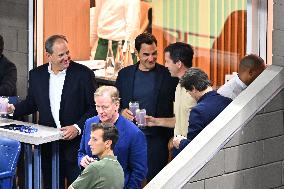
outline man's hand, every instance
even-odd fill
[[[90,163],[96,161],[91,157],[90,157],[87,155],[85,156],[81,159],[80,164],[82,167],[86,168]]]
[[[74,125],[69,125],[71,126],[65,126],[59,129],[62,131],[62,136],[64,140],[71,140],[75,138],[78,134],[78,131]]]
[[[150,116],[146,115],[145,117],[146,121],[146,125],[150,127],[153,126],[158,126],[159,124],[159,122],[157,118]]]
[[[174,137],[173,142],[173,146],[177,149],[179,149],[180,141],[186,139],[187,139],[187,138],[181,135],[178,135]]]
[[[8,114],[12,114],[15,110],[15,108],[13,104],[8,104],[7,108],[7,112]]]
[[[175,124],[175,117],[167,118],[158,118],[147,115],[145,116],[146,120],[146,125],[150,127],[157,126],[165,127],[170,128],[174,128]]]
[[[124,109],[121,111],[121,115],[127,119],[131,121],[135,120],[134,119],[133,113],[128,109],[126,109],[128,108]]]

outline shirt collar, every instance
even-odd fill
[[[243,89],[247,88],[247,85],[241,81],[238,75],[236,75],[236,80],[237,84],[241,86],[242,90]]]
[[[108,159],[113,160],[117,160],[117,157],[115,156],[107,155],[102,158],[103,159]]]
[[[51,74],[56,74],[52,71],[51,66],[52,66],[50,62],[47,64],[49,64],[48,67],[48,72]],[[66,74],[66,70],[68,69],[65,69],[61,71],[57,74]]]

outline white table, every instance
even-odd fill
[[[53,172],[52,177],[52,189],[59,189],[59,149],[57,141],[61,139],[61,135],[59,129],[26,122],[17,121],[9,119],[0,118],[0,136],[16,140],[24,143],[25,147],[25,168],[26,172],[25,176],[25,182],[26,188],[31,189],[33,188],[37,189],[41,188],[41,150],[40,145],[45,143],[52,142],[52,168]],[[10,124],[22,125],[31,126],[38,129],[38,131],[34,133],[26,133],[18,131],[1,128],[5,125],[9,125]],[[32,169],[34,169],[34,178],[32,173]],[[34,150],[32,150],[32,145],[34,145]],[[32,162],[32,157],[34,157],[34,162]],[[34,183],[34,187],[33,186],[32,182]]]

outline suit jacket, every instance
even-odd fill
[[[136,125],[126,119],[122,116],[119,116],[118,120],[116,121],[115,125],[118,131],[119,137],[114,149],[114,154],[117,158],[123,169],[125,181],[124,188],[134,189],[135,188],[141,188],[141,183],[146,176],[147,172],[147,147],[146,140],[144,134],[140,131]],[[80,144],[80,148],[78,152],[78,164],[80,167],[80,163],[83,157],[87,155],[91,157],[95,157],[97,156],[92,156],[92,152],[88,143],[90,139],[91,129],[91,124],[100,122],[99,117],[95,116],[95,117],[91,118],[86,121],[84,132]]]
[[[16,90],[17,74],[17,70],[15,65],[11,62],[3,55],[1,56],[0,57],[0,96],[16,96],[17,91]]]
[[[231,103],[232,99],[222,96],[215,91],[210,91],[202,96],[198,101],[196,106],[192,109],[189,118],[189,125],[188,130],[187,139],[181,141],[180,145],[179,146],[179,150],[181,150],[202,131],[205,127],[219,115],[227,106]]]
[[[77,63],[71,61],[69,67],[67,68],[66,75],[62,92],[59,115],[59,119],[62,127],[70,125],[77,124],[83,131],[84,125],[86,119],[93,116],[96,112],[94,102],[94,93],[96,86],[94,79],[95,79],[93,71],[86,67]],[[51,127],[56,127],[56,125],[52,115],[49,97],[49,81],[50,75],[48,71],[48,64],[45,64],[34,69],[29,72],[29,84],[28,93],[26,99],[15,106],[14,117],[31,114],[37,111],[39,112],[39,124]],[[76,162],[77,152],[81,137],[76,137],[75,139],[68,141],[61,141],[67,151],[66,158]]]
[[[150,116],[159,117],[173,117],[173,105],[175,94],[175,90],[178,83],[178,78],[173,78],[165,67],[157,63],[156,64],[154,69],[155,75],[155,85],[154,89],[153,94],[150,98],[154,98],[155,110],[154,109],[155,114]],[[129,102],[133,100],[134,83],[135,75],[139,65],[139,61],[136,65],[132,65],[122,69],[118,74],[116,82],[116,86],[119,91],[121,99],[121,108],[123,109],[128,108]],[[151,127],[146,129],[146,134],[161,134],[164,132],[168,132],[169,128],[159,127]]]

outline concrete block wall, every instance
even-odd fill
[[[273,13],[273,34],[272,38],[273,64],[281,66],[284,66],[284,22],[284,0],[274,0]]]
[[[264,107],[252,120],[233,136],[233,137],[197,174],[182,188],[187,189],[260,189],[284,187],[284,126],[283,122],[284,112],[284,90],[283,90]]]
[[[284,114],[284,90],[283,90],[275,97],[245,126],[213,157],[183,188],[186,189],[268,189],[284,189]],[[284,0],[274,0],[273,11],[273,39],[272,43],[273,59],[273,65],[284,66]]]
[[[28,69],[28,0],[0,0],[0,34],[3,36],[5,45],[4,46],[4,50],[3,54],[11,61],[16,65],[17,69],[17,94],[23,99],[26,95],[27,91]]]

